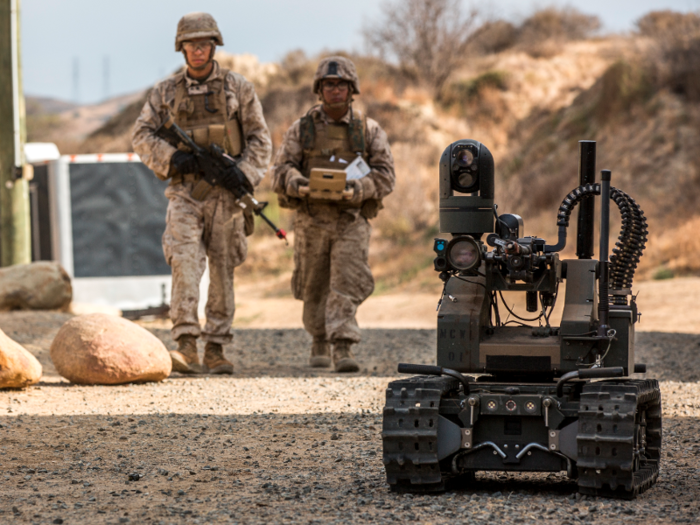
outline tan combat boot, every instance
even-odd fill
[[[352,342],[349,340],[342,339],[334,342],[333,349],[333,361],[336,372],[357,372],[359,368],[358,364],[355,360],[351,348]]]
[[[234,365],[224,357],[224,353],[222,345],[214,342],[207,342],[205,346],[204,363],[205,371],[211,374],[232,374],[234,370]]]
[[[201,374],[203,370],[198,358],[197,343],[197,338],[188,334],[180,336],[177,340],[178,344],[178,350],[169,352],[171,357],[172,365],[172,370],[177,372],[191,374]]]
[[[311,349],[310,366],[313,367],[331,367],[331,355],[329,342],[323,338],[314,338]]]

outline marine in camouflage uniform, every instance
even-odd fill
[[[133,129],[133,146],[143,162],[161,179],[171,179],[165,194],[169,199],[163,243],[164,256],[172,269],[171,318],[173,322],[172,335],[178,342],[178,350],[171,352],[174,370],[187,373],[233,373],[233,365],[224,357],[222,345],[232,341],[231,327],[235,309],[233,285],[234,268],[244,262],[247,252],[244,215],[233,194],[217,185],[200,201],[191,196],[193,188],[201,177],[196,157],[184,147],[176,148],[154,134],[169,115],[201,147],[216,143],[238,161],[238,165],[252,186],[257,186],[263,177],[271,156],[271,139],[253,85],[240,75],[222,68],[213,59],[216,45],[224,45],[214,18],[205,13],[191,13],[183,17],[178,24],[175,48],[186,56],[187,70],[158,83],[151,92]],[[202,332],[198,319],[199,286],[208,261],[210,280],[205,314],[206,324]],[[201,335],[206,343],[203,366],[198,362],[197,339]]]
[[[351,104],[353,95],[361,93],[354,64],[348,58],[333,56],[322,60],[315,75],[313,89],[320,97],[322,104],[313,108],[287,131],[276,157],[273,170],[273,188],[278,194],[281,206],[295,209],[295,250],[292,286],[294,297],[304,301],[303,320],[305,328],[313,337],[310,366],[329,367],[332,362],[337,372],[351,372],[359,369],[350,347],[361,340],[360,331],[355,317],[357,308],[374,290],[374,281],[368,262],[368,254],[371,229],[368,219],[374,218],[382,206],[381,202],[394,188],[395,181],[394,164],[386,134],[377,122],[353,109]],[[353,197],[346,201],[334,201],[314,199],[303,196],[299,189],[307,185],[312,168],[343,169],[358,156],[362,156],[371,169],[370,173],[361,179],[348,181]]]

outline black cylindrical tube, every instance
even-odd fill
[[[601,212],[600,235],[599,266],[600,264],[599,283],[599,300],[598,309],[599,319],[598,336],[606,336],[609,324],[608,320],[609,308],[609,280],[608,269],[609,247],[609,226],[610,204],[610,192],[611,170],[601,170]]]
[[[576,254],[579,259],[591,259],[593,256],[595,200],[592,196],[582,200],[579,205],[577,237],[577,247]],[[579,169],[580,185],[593,184],[595,180],[596,150],[596,141],[582,140],[579,144],[580,160]]]
[[[535,291],[526,291],[526,308],[528,312],[535,312],[539,310],[538,303],[538,293]]]
[[[442,367],[431,365],[412,364],[404,363],[398,363],[398,372],[408,374],[435,375],[442,375]]]

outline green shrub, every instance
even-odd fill
[[[508,89],[508,72],[497,70],[490,70],[474,78],[453,83],[448,89],[443,101],[447,105],[468,102],[476,98],[486,89],[490,88],[504,91]]]
[[[510,48],[516,43],[518,35],[518,29],[512,24],[503,20],[497,20],[485,23],[475,31],[470,40],[470,47],[476,51],[485,54],[498,53]]]
[[[600,20],[595,16],[585,14],[571,7],[559,9],[551,7],[545,9],[541,9],[525,20],[518,30],[518,46],[527,53],[536,58],[554,56],[561,50],[561,42],[580,40],[588,37],[600,28]]]
[[[656,45],[656,52],[649,54],[650,67],[654,69],[659,83],[691,101],[700,101],[700,14],[694,13],[679,13],[668,10],[651,12],[639,20],[637,24],[640,34],[652,38]]]
[[[652,276],[653,280],[662,280],[671,279],[675,277],[674,272],[670,269],[664,266],[661,266],[655,270]]]

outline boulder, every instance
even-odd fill
[[[171,358],[166,348],[160,340],[148,331],[132,322],[122,318],[102,313],[93,313],[72,318],[61,327],[51,345],[50,352],[51,358],[59,374],[73,383],[82,384],[100,384],[107,385],[140,382],[159,381],[169,377],[171,370]]]
[[[42,367],[38,360],[28,351],[19,344],[10,338],[0,329],[0,389],[13,388],[11,389],[22,388],[36,383],[41,379],[42,373]]]
[[[70,278],[64,269],[57,262],[41,261],[28,264],[23,264],[0,268],[0,311],[21,309],[36,310],[67,309],[72,298],[72,288]]]

